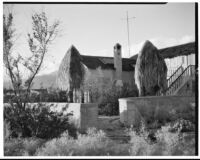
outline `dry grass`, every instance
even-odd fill
[[[130,131],[131,139],[131,144],[130,155],[135,156],[185,156],[191,156],[195,155],[195,138],[194,134],[189,134],[178,132],[170,132],[171,126],[169,125],[165,125],[167,126],[164,126],[155,133],[156,140],[155,141],[151,141],[148,136],[149,135],[146,131],[139,134],[134,131]]]
[[[121,156],[124,155],[128,155],[128,149],[127,145],[120,146],[113,141],[112,141],[108,139],[103,131],[98,131],[95,129],[90,129],[87,131],[87,135],[82,135],[80,134],[77,139],[73,139],[68,136],[68,134],[63,134],[61,138],[55,139],[52,140],[46,143],[45,146],[37,151],[36,155],[41,156],[104,156],[117,155]]]
[[[26,155],[33,156],[37,149],[41,147],[45,142],[45,140],[37,138],[29,138],[21,139],[23,138],[20,138],[16,139],[9,139],[5,140],[4,145],[4,156],[24,156]]]
[[[149,131],[144,128],[138,132],[132,130],[128,131],[131,138],[130,142],[126,143],[117,142],[110,139],[106,136],[105,132],[93,128],[88,130],[86,134],[79,134],[77,139],[70,137],[67,133],[63,133],[59,138],[55,138],[46,142],[46,144],[43,140],[37,139],[17,139],[9,140],[5,141],[4,150],[5,156],[59,156],[150,156],[154,155],[161,156],[179,155],[183,156],[190,156],[195,155],[195,138],[194,134],[189,134],[178,132],[170,132],[170,125],[160,128],[155,134],[156,139],[154,142],[149,136]]]

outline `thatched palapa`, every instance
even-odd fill
[[[150,41],[146,41],[143,46],[140,53],[139,54],[136,62],[135,71],[135,81],[139,91],[139,96],[143,96],[152,95],[150,96],[156,95],[156,94],[160,89],[162,93],[166,89],[167,85],[167,68],[166,64],[164,60],[159,54],[158,50]]]
[[[56,83],[57,83],[57,87],[61,90],[67,91],[67,93],[74,90],[75,89],[79,89],[81,86],[82,82],[84,78],[84,68],[82,63],[81,62],[81,57],[79,51],[72,45],[68,50],[63,59],[59,67],[59,71],[58,71]]]

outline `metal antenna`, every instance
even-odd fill
[[[130,56],[130,44],[129,31],[129,20],[137,17],[130,17],[129,19],[128,12],[127,10],[127,18],[126,19],[124,18],[121,20],[126,20],[127,22],[127,27],[128,41],[128,46],[129,58]]]

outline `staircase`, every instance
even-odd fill
[[[184,70],[182,66],[181,64],[181,66],[177,68],[174,72],[167,80],[167,87],[169,87],[179,76],[183,71]]]
[[[195,65],[189,65],[188,67],[183,70],[183,67],[181,66],[170,76],[171,77],[167,79],[167,89],[163,92],[165,93],[161,93],[161,91],[158,91],[157,96],[166,95],[174,95],[179,92],[177,91],[179,90],[184,86],[186,82],[192,78],[194,79],[195,71]]]

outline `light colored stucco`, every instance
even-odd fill
[[[116,70],[108,69],[101,69],[101,67],[100,67],[96,69],[90,69],[85,66],[84,65],[85,69],[85,81],[90,81],[94,80],[95,81],[99,81],[97,82],[102,84],[101,85],[99,83],[100,87],[102,85],[102,88],[106,87],[110,87],[117,78],[116,77]],[[127,83],[131,86],[133,86],[135,82],[134,81],[134,71],[123,71],[122,74],[122,81],[123,83]]]

